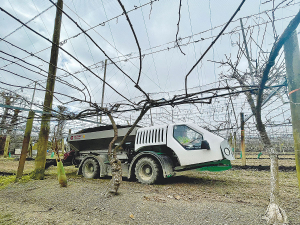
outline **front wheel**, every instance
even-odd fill
[[[135,174],[137,179],[140,183],[147,184],[152,184],[158,181],[161,176],[161,169],[158,163],[153,159],[148,157],[143,157],[145,158],[141,158],[137,163],[135,169]]]
[[[99,177],[100,171],[100,167],[98,163],[95,159],[91,158],[89,158],[85,160],[82,166],[82,173],[85,178],[87,178],[91,179]]]

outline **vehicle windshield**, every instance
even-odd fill
[[[176,140],[187,150],[201,149],[202,139],[203,141],[203,136],[199,133],[197,132],[185,125],[175,125],[174,128],[173,135]]]

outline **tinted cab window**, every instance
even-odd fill
[[[203,138],[202,134],[201,134],[197,132],[185,125],[175,125],[174,128],[173,132],[173,136],[186,150],[190,150],[201,149],[201,146]]]

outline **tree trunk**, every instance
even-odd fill
[[[270,70],[274,64],[277,56],[280,50],[285,43],[290,38],[292,34],[295,30],[300,22],[300,10],[295,17],[291,21],[280,37],[277,40],[273,46],[267,62],[265,67],[263,71],[263,76],[260,83],[257,101],[256,110],[257,108],[256,116],[257,128],[261,135],[263,142],[269,149],[271,145],[270,141],[266,132],[265,127],[262,122],[261,117],[262,98],[265,85],[268,80]],[[268,224],[283,224],[287,223],[287,217],[285,212],[279,206],[278,199],[279,195],[278,178],[278,158],[275,153],[275,149],[271,147],[270,153],[271,165],[270,167],[271,171],[271,190],[270,203],[266,212],[265,218]],[[285,66],[288,68],[288,65]]]
[[[149,109],[149,108],[146,103],[142,109],[140,114],[123,138],[119,145],[117,146],[113,149],[113,145],[116,140],[118,137],[118,132],[117,127],[113,118],[110,112],[106,112],[112,124],[114,131],[114,137],[112,141],[110,142],[108,151],[108,155],[111,167],[112,173],[112,179],[109,186],[108,191],[106,194],[108,196],[112,196],[110,195],[116,194],[120,186],[122,179],[122,169],[120,160],[117,159],[116,153],[119,148],[121,148],[127,138],[136,126],[137,124],[142,118]]]
[[[287,216],[285,212],[279,205],[279,200],[278,202],[279,194],[279,183],[278,162],[278,156],[274,147],[271,147],[270,152],[270,161],[271,159],[270,172],[271,176],[270,181],[271,188],[270,193],[270,201],[266,212],[264,218],[267,222],[267,224],[279,225],[280,224],[287,224]]]
[[[108,193],[110,193],[110,195],[115,194],[117,194],[117,192],[120,186],[122,179],[122,169],[120,160],[117,158],[116,153],[117,150],[119,146],[113,149],[113,145],[116,140],[117,140],[118,136],[118,132],[117,127],[113,118],[109,112],[108,114],[107,114],[112,124],[114,131],[114,137],[110,143],[109,145],[108,154],[109,161],[111,166],[112,178],[108,188]]]
[[[18,115],[20,111],[19,109],[15,109],[14,112],[14,114],[11,120],[11,123],[7,130],[7,132],[10,136],[12,133],[12,132],[14,129],[16,125],[16,123],[18,120]]]
[[[10,108],[5,108],[4,113],[2,117],[0,127],[1,131],[1,135],[2,134],[5,127],[6,120],[8,115],[9,109]],[[6,105],[10,105],[11,104],[10,97],[9,95],[8,97],[4,97],[5,99],[5,103]]]
[[[26,127],[24,135],[23,143],[22,148],[21,154],[19,162],[19,164],[16,177],[17,179],[22,177],[25,163],[29,145],[32,128],[32,127],[34,116],[35,113],[33,111],[29,111]]]

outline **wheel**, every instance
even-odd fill
[[[161,171],[160,167],[156,161],[151,158],[147,157],[143,157],[145,158],[141,158],[137,163],[135,167],[135,174],[137,179],[140,183],[147,184],[152,184],[158,181],[161,176]]]
[[[82,166],[82,173],[85,178],[87,178],[91,179],[99,177],[100,171],[100,167],[98,163],[95,159],[91,158],[89,158],[85,160]]]

